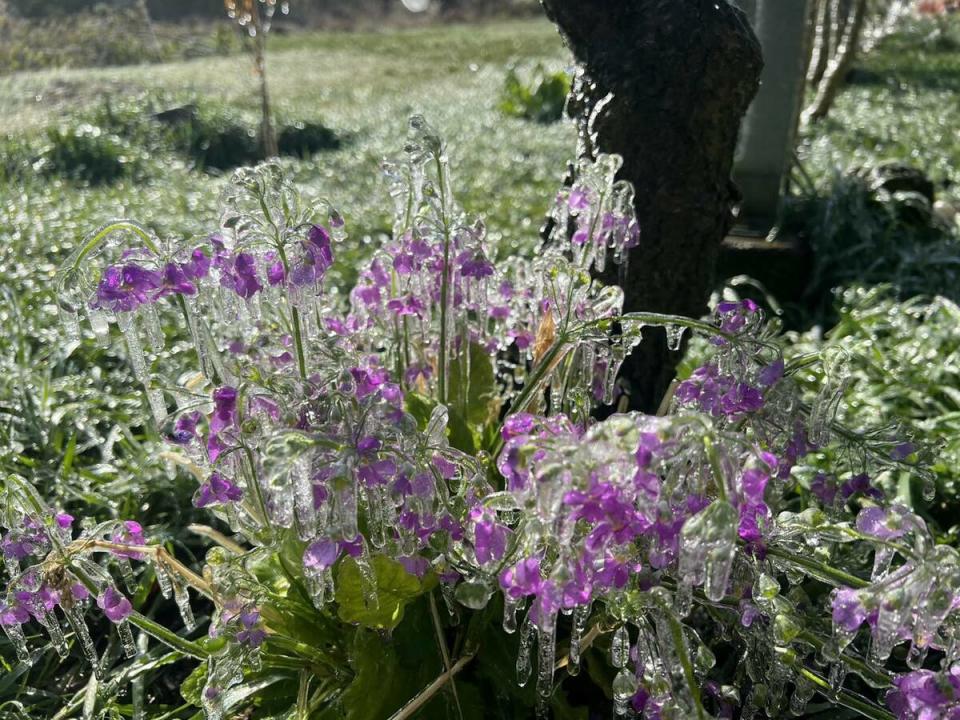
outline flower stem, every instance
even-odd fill
[[[706,715],[701,702],[699,687],[684,639],[682,625],[674,614],[672,609],[664,600],[655,593],[651,593],[651,595],[667,621],[677,657],[682,667],[689,691],[695,706],[698,720],[706,720]]]
[[[771,545],[767,550],[768,555],[779,558],[807,571],[810,575],[829,584],[849,587],[855,589],[867,588],[871,583],[858,577],[808,557],[804,557]]]
[[[435,158],[438,176],[438,182],[444,240],[441,289],[440,296],[440,326],[438,356],[438,400],[442,405],[447,405],[447,321],[450,275],[449,260],[451,239],[446,204],[446,189],[443,163],[439,151]]]
[[[548,372],[554,368],[567,348],[566,336],[561,335],[545,354],[541,361],[535,368],[512,404],[510,410],[504,419],[523,411],[527,406]],[[496,460],[503,447],[504,441],[501,433],[499,433],[492,452],[492,457]]]

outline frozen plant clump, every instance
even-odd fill
[[[892,467],[925,476],[913,445],[903,438],[854,435],[833,419],[844,382],[842,363],[830,362],[822,390],[810,407],[804,404],[793,377],[817,357],[783,363],[774,328],[750,300],[720,303],[713,322],[622,310],[622,290],[603,286],[591,274],[641,242],[630,186],[614,180],[620,161],[606,155],[580,165],[575,182],[555,198],[553,238],[533,258],[497,263],[482,222],[466,218],[455,202],[443,142],[421,117],[413,117],[403,157],[384,166],[396,212],[392,234],[374,251],[347,299],[324,286],[347,224],[332,206],[306,203],[273,164],[239,170],[225,192],[219,227],[203,241],[162,241],[131,221],[114,222],[91,235],[59,273],[58,298],[69,336],[76,340],[89,328],[102,343],[114,342],[118,327],[157,424],[170,444],[165,457],[197,478],[194,506],[207,508],[225,529],[197,574],[149,539],[135,519],[90,525],[54,511],[22,477],[4,483],[2,551],[9,579],[0,622],[24,663],[31,660],[24,627],[36,622],[63,653],[72,633],[99,673],[98,650],[86,626],[88,614],[100,612],[116,625],[126,651],[134,655],[133,627],[198,660],[199,703],[211,720],[257,705],[256,690],[275,682],[289,688],[290,713],[348,712],[361,694],[382,696],[363,664],[362,647],[379,647],[378,668],[399,652],[405,615],[429,605],[440,678],[408,688],[415,709],[442,688],[481,682],[487,637],[517,636],[517,684],[532,682],[540,715],[562,700],[560,676],[577,674],[587,653],[603,654],[613,669],[606,694],[616,717],[699,719],[800,713],[816,693],[867,718],[892,717],[877,701],[888,687],[890,706],[903,718],[950,717],[958,641],[960,562],[954,549],[934,543],[921,517],[885,498],[872,478]],[[666,415],[616,414],[597,422],[593,410],[616,403],[618,367],[650,325],[665,326],[674,343],[689,329],[712,338],[713,357],[675,389]],[[215,610],[205,639],[190,639],[139,614],[130,602],[144,564],[152,567],[162,592],[176,601],[188,633],[195,625],[189,593],[204,596]],[[850,449],[826,473],[806,474],[803,460],[838,438]]]

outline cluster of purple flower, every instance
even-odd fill
[[[277,179],[274,166],[240,172],[229,186],[222,226],[203,246],[163,253],[152,240],[132,254],[100,233],[72,262],[60,283],[71,307],[86,312],[95,327],[114,319],[125,334],[131,360],[171,444],[169,457],[198,476],[194,504],[224,519],[255,552],[301,544],[302,579],[320,613],[338,599],[337,568],[356,564],[366,601],[377,605],[376,560],[384,556],[414,576],[439,580],[445,599],[476,609],[502,591],[505,629],[515,631],[520,606],[528,607],[521,629],[520,681],[526,682],[532,634],[539,638],[539,697],[550,697],[556,637],[564,613],[573,615],[568,666],[575,673],[587,623],[602,615],[619,621],[612,642],[615,707],[651,718],[691,715],[706,698],[727,715],[734,697],[709,676],[709,662],[686,674],[692,644],[707,649],[682,623],[695,602],[729,612],[729,631],[753,649],[794,618],[792,606],[762,579],[782,569],[788,578],[837,578],[801,552],[805,544],[859,541],[874,549],[874,575],[855,589],[838,582],[831,608],[840,656],[864,621],[874,630],[872,661],[879,666],[899,640],[910,638],[920,663],[926,647],[944,648],[944,625],[960,594],[960,568],[955,551],[933,544],[921,520],[899,506],[886,507],[868,475],[840,465],[815,477],[799,496],[812,499],[807,513],[786,512],[798,496],[794,467],[831,439],[828,392],[807,409],[776,347],[765,338],[762,313],[752,301],[724,302],[717,308],[712,359],[676,387],[671,413],[662,418],[633,414],[592,421],[590,409],[612,400],[619,363],[638,336],[622,313],[622,292],[590,278],[610,258],[621,263],[640,238],[628,185],[614,181],[618,160],[604,156],[579,168],[577,182],[556,198],[553,241],[534,260],[496,263],[482,224],[467,222],[453,202],[442,144],[421,120],[415,120],[405,169],[390,168],[398,211],[393,237],[369,259],[345,307],[322,290],[344,222],[332,210],[322,226]],[[0,622],[12,638],[31,617],[57,634],[56,604],[71,618],[93,588],[99,608],[127,634],[133,607],[89,554],[108,551],[126,578],[130,560],[157,560],[136,522],[114,523],[71,537],[68,523],[57,532],[20,496],[1,545],[13,579]],[[184,581],[212,596],[218,608],[210,633],[230,640],[210,661],[203,705],[213,720],[221,716],[224,691],[240,681],[274,631],[261,620],[261,600],[272,592],[248,572],[241,554],[218,560],[204,579],[182,575],[171,586],[187,621]],[[155,340],[157,301],[173,297],[196,349],[199,370],[157,383],[140,336]],[[928,682],[907,675],[890,701],[905,718],[922,717]],[[49,555],[66,563],[58,580],[41,561]],[[899,444],[885,461],[901,464],[913,449]],[[80,272],[81,260],[101,259],[96,277]],[[854,529],[843,521],[854,505],[863,506]],[[776,708],[780,693],[769,690],[766,709]],[[622,338],[606,332],[620,318]],[[810,698],[796,682],[800,706]]]

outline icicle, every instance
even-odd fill
[[[838,697],[847,674],[847,669],[845,664],[841,661],[831,664],[828,675],[828,682],[830,689],[830,699],[834,701]]]
[[[546,629],[540,628],[537,635],[538,639],[538,667],[537,692],[540,697],[547,698],[552,694],[555,663],[556,629],[556,618],[551,616],[548,620]]]
[[[164,345],[164,335],[162,331],[158,314],[155,306],[153,304],[140,307],[139,317],[150,344],[152,350],[157,351],[163,350]]]
[[[574,610],[572,620],[572,624],[567,672],[572,676],[579,674],[581,658],[581,645],[583,634],[590,612],[590,605],[579,605]]]
[[[102,680],[103,675],[96,649],[85,620],[84,612],[76,605],[71,605],[68,607],[64,606],[64,613],[77,638],[83,653],[92,667],[95,675],[98,680]]]
[[[346,539],[351,539],[356,537],[358,533],[356,482],[353,477],[339,479],[332,484],[339,487],[334,496],[335,503],[334,505],[332,522],[338,524],[342,536]]]
[[[314,506],[313,487],[311,478],[312,460],[309,455],[303,455],[295,460],[291,468],[290,473],[293,485],[297,533],[301,540],[308,541],[316,535],[317,516]]]
[[[630,645],[630,638],[626,625],[620,625],[614,633],[611,643],[611,661],[614,667],[619,669],[625,667],[629,661]]]
[[[58,654],[62,658],[66,658],[69,654],[69,650],[55,610],[37,616],[38,622],[46,629],[51,640],[51,643]]]
[[[190,604],[190,600],[188,590],[184,585],[179,582],[173,582],[173,592],[178,609],[187,631],[192,631],[196,626],[194,615]]]
[[[882,578],[888,571],[892,560],[894,556],[894,551],[890,548],[886,546],[877,546],[875,552],[873,569],[871,575],[871,582],[876,582]]]
[[[334,596],[334,583],[331,568],[325,568],[317,573],[308,573],[307,577],[308,581],[308,589],[315,607],[322,609],[326,603],[332,600]]]
[[[124,620],[117,624],[117,628],[126,657],[131,658],[136,657],[137,653],[137,649],[134,640],[130,626],[129,621]]]
[[[375,609],[379,608],[379,599],[377,591],[376,576],[373,568],[370,562],[370,557],[365,544],[360,554],[355,560],[360,574],[361,590],[365,604],[368,609]]]
[[[674,597],[674,607],[679,617],[686,617],[691,612],[693,603],[693,587],[691,583],[681,580],[677,587]]]
[[[792,715],[800,715],[804,713],[807,705],[813,697],[815,690],[814,684],[799,675],[794,678],[794,691],[790,697],[789,708]]]
[[[136,377],[144,386],[148,401],[156,423],[161,426],[166,418],[167,413],[162,391],[152,387],[150,375],[143,347],[138,336],[136,326],[127,313],[118,313],[118,324],[125,338],[128,351],[128,356]]]
[[[117,557],[116,562],[126,589],[131,595],[137,592],[137,583],[134,571],[131,563],[129,559],[125,557]]]
[[[108,319],[106,314],[100,310],[88,308],[86,310],[88,319],[98,345],[105,348],[109,346],[110,331]]]
[[[32,661],[21,625],[13,623],[11,624],[4,624],[0,625],[13,646],[18,660],[27,665],[32,665]]]
[[[154,565],[154,570],[161,593],[164,599],[171,599],[173,592],[173,585],[170,576],[165,569],[159,562]]]
[[[531,660],[531,654],[534,631],[534,627],[528,610],[520,629],[520,642],[516,664],[517,680],[519,686],[524,687],[529,680],[532,671]]]
[[[637,691],[638,687],[638,681],[635,674],[624,668],[617,675],[614,680],[612,685],[614,705],[614,716],[617,717],[625,716],[628,712],[630,700]]]
[[[458,625],[460,620],[458,606],[455,597],[454,586],[449,583],[440,583],[441,593],[446,608],[450,617],[450,623],[454,626]]]
[[[517,629],[517,622],[516,615],[519,601],[504,595],[503,622],[503,630],[509,634],[513,634]]]

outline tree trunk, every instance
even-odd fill
[[[758,88],[762,63],[761,48],[743,13],[726,0],[541,0],[546,12],[558,26],[581,66],[569,108],[581,120],[581,154],[618,153],[625,160],[619,176],[631,182],[636,190],[635,206],[641,229],[641,244],[630,253],[626,277],[618,278],[616,267],[603,280],[623,285],[626,311],[657,311],[696,317],[705,313],[720,245],[732,223],[732,207],[738,195],[729,178],[740,122]],[[631,408],[654,413],[671,381],[681,354],[668,349],[665,332],[648,329],[643,342],[625,363],[621,375]]]
[[[867,8],[867,0],[856,0],[856,4],[852,7],[851,16],[844,24],[844,32],[842,36],[837,36],[837,50],[817,90],[816,96],[810,107],[804,111],[802,120],[804,124],[818,121],[826,117],[853,62],[860,42]]]

